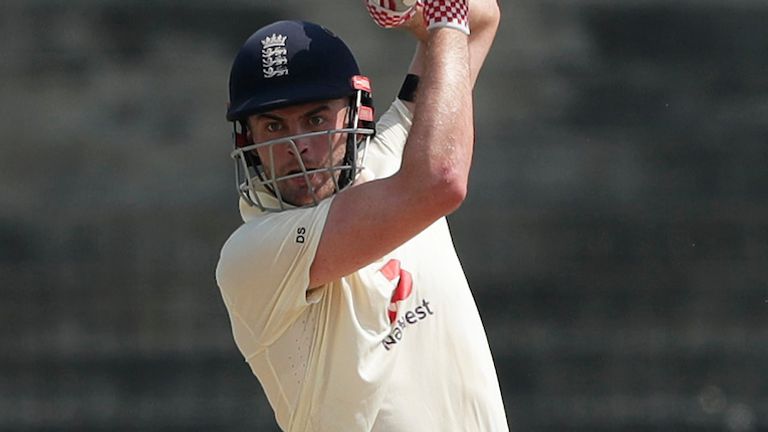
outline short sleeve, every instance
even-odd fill
[[[374,178],[381,178],[388,177],[396,173],[400,167],[404,148],[412,123],[412,114],[402,102],[396,99],[389,108],[381,117],[376,126],[376,134],[369,147],[365,162],[366,169],[370,170]]]
[[[239,326],[247,333],[251,344],[266,346],[282,334],[285,330],[311,302],[320,299],[316,291],[310,298],[308,291],[310,267],[313,261],[332,199],[323,200],[317,207],[288,210],[284,212],[267,214],[250,220],[233,233],[223,246],[216,272],[217,281],[235,330]]]

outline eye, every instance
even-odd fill
[[[264,127],[266,131],[272,133],[278,132],[283,129],[282,128],[282,124],[278,122],[268,122]]]
[[[323,125],[325,123],[325,119],[321,116],[317,115],[319,116],[313,116],[308,119],[308,122],[310,126],[315,127]]]

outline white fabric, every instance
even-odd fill
[[[244,223],[224,245],[217,271],[217,280],[231,320],[235,342],[262,385],[275,412],[277,422],[284,431],[297,432],[377,431],[382,432],[429,431],[508,431],[496,374],[482,323],[452,243],[446,220],[442,219],[394,251],[353,274],[307,293],[309,271],[333,197],[314,207],[266,215],[244,209]],[[367,157],[368,175],[378,178],[396,173],[412,117],[404,105],[397,100],[378,122],[378,132]],[[396,286],[399,292],[410,285],[410,293],[396,305],[389,306]],[[396,309],[396,319],[392,324],[387,312]]]

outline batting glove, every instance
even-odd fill
[[[428,30],[443,27],[452,28],[460,31],[468,35],[470,34],[469,23],[469,13],[468,0],[424,0],[423,14]]]
[[[370,16],[377,25],[383,28],[392,28],[397,27],[410,19],[417,12],[417,5],[422,0],[365,0],[367,9]]]

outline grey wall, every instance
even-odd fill
[[[768,431],[768,200],[768,4],[763,1],[673,1],[503,0],[503,23],[476,92],[478,138],[469,199],[449,220],[492,344],[513,431]],[[346,39],[373,80],[378,108],[384,108],[394,95],[410,57],[412,42],[404,35],[382,31],[370,24],[357,1],[329,3],[285,0],[276,5],[253,1],[5,1],[0,4],[0,397],[0,431],[217,431],[274,430],[274,420],[257,383],[236,350],[212,274],[220,245],[237,225],[228,125],[224,120],[228,67],[240,43],[259,26],[277,18],[302,18],[324,23]]]

